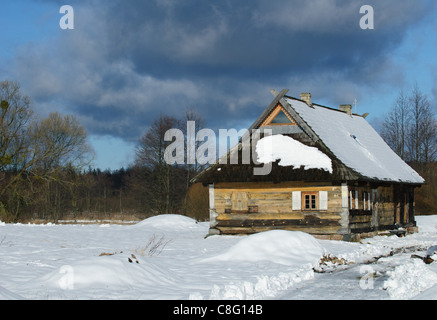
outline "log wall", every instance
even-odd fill
[[[337,234],[341,226],[340,222],[341,218],[340,212],[342,204],[341,197],[341,186],[335,186],[330,183],[317,183],[287,182],[275,184],[267,183],[219,183],[214,186],[214,202],[216,214],[216,228],[223,234],[253,233],[275,229],[296,230],[316,234]],[[293,191],[310,192],[326,191],[328,195],[328,205],[327,210],[292,210],[292,199]]]
[[[412,188],[400,186],[387,185],[381,186],[355,183],[347,186],[344,183],[343,194],[341,184],[330,182],[312,182],[293,181],[280,183],[264,182],[234,182],[218,183],[214,185],[211,195],[215,208],[211,208],[214,218],[212,228],[220,234],[248,234],[277,229],[289,230],[306,232],[316,236],[339,239],[358,239],[354,235],[365,234],[394,228],[395,223],[414,225],[414,217],[411,212],[414,208],[414,197]],[[304,209],[304,194],[315,194],[320,196],[320,192],[324,192],[327,197],[327,207],[323,206],[324,211],[318,206],[313,210]],[[301,193],[300,203],[301,207],[297,210],[293,203],[293,197]]]

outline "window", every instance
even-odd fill
[[[367,192],[367,210],[373,210],[372,205],[372,201],[370,197],[370,192]]]
[[[368,211],[372,210],[371,203],[371,197],[369,192],[363,192],[363,210]]]
[[[350,209],[359,209],[359,204],[358,191],[356,190],[351,190],[349,195],[350,205]]]
[[[293,118],[278,104],[274,110],[267,116],[261,124],[261,126],[278,125],[296,125],[296,124]]]
[[[303,210],[317,210],[318,208],[318,192],[302,192],[302,196]]]
[[[320,210],[318,211],[328,210],[328,191],[314,191],[310,192],[292,191],[292,211],[299,210]]]
[[[370,193],[365,191],[361,192],[359,192],[356,190],[351,190],[349,193],[349,209],[356,210],[371,211],[372,209],[372,204],[371,195]]]
[[[291,120],[287,117],[283,111],[281,110],[278,114],[270,123],[271,125],[274,124],[292,124]]]

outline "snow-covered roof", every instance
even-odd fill
[[[350,115],[342,111],[321,106],[314,104],[310,107],[304,102],[300,100],[288,97],[283,98],[290,106],[283,106],[293,108],[298,114],[322,141],[327,148],[345,165],[367,178],[386,181],[412,183],[423,183],[424,179],[398,156],[385,142],[373,128],[362,116],[356,115]]]

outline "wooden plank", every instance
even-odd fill
[[[217,227],[244,227],[267,226],[301,226],[318,227],[316,228],[327,226],[339,226],[338,221],[333,220],[311,219],[306,218],[304,219],[268,219],[234,220],[223,220],[218,217],[216,221],[218,222]]]
[[[316,228],[304,226],[283,226],[279,227],[275,226],[258,226],[254,227],[219,227],[220,233],[223,234],[235,235],[242,234],[251,234],[255,233],[268,231],[273,230],[278,230],[299,231],[304,232],[315,235],[336,235],[339,229],[337,226],[331,227],[326,227],[322,228],[318,227]]]
[[[350,216],[349,218],[349,222],[350,224],[359,223],[371,223],[372,219],[372,217],[370,216]]]
[[[334,185],[330,182],[315,182],[293,181],[288,181],[284,182],[277,183],[267,182],[219,182],[215,184],[215,189],[240,189],[238,188],[247,189],[268,189],[289,188],[296,188],[319,187],[326,187],[341,188],[337,185]]]
[[[299,212],[293,213],[295,212],[291,213],[285,213],[277,214],[273,215],[268,213],[256,213],[234,214],[221,214],[219,215],[219,219],[224,220],[241,220],[274,219],[304,219],[305,215]]]

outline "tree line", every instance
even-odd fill
[[[171,143],[164,141],[164,135],[167,130],[173,128],[184,128],[183,123],[189,120],[196,121],[197,126],[204,126],[204,121],[194,109],[188,109],[182,119],[166,115],[162,115],[155,120],[139,141],[136,151],[135,162],[127,168],[111,171],[91,168],[92,149],[88,143],[86,130],[74,116],[51,113],[47,118],[41,119],[32,110],[29,97],[21,94],[19,82],[7,80],[0,83],[0,220],[9,222],[26,221],[38,219],[53,221],[64,219],[92,218],[101,219],[120,219],[143,218],[158,214],[172,213],[187,214],[199,220],[208,218],[205,188],[199,187],[189,190],[191,180],[202,168],[198,165],[169,165],[164,160],[164,150]]]
[[[385,116],[382,128],[380,133],[383,138],[392,149],[405,161],[412,167],[426,180],[426,184],[416,191],[416,211],[423,214],[436,214],[437,208],[437,121],[435,112],[430,103],[427,95],[423,93],[416,84],[410,92],[400,91],[396,100],[391,109]]]

